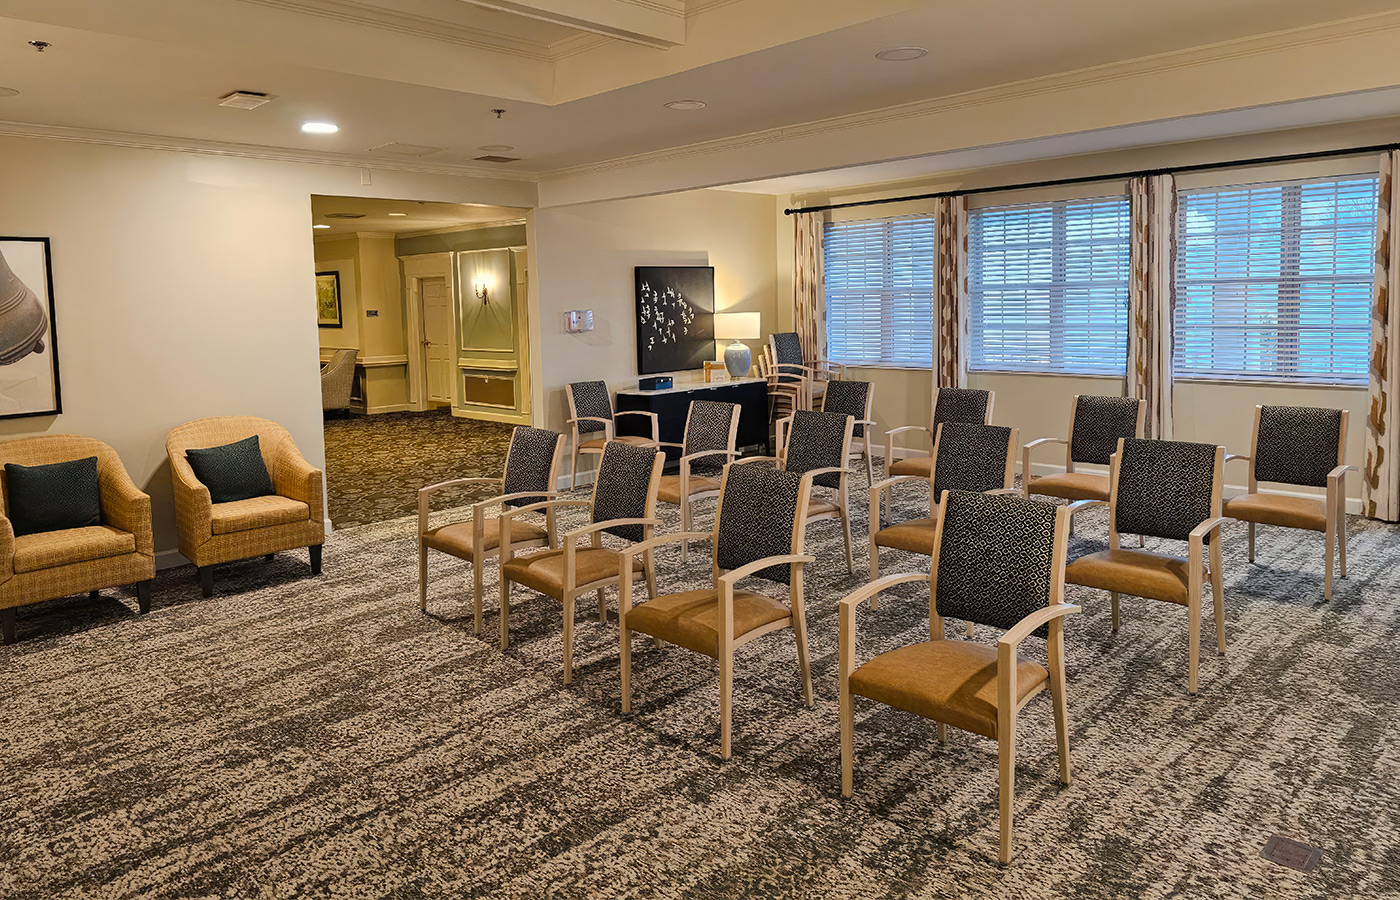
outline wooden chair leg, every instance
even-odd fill
[[[1210,550],[1211,568],[1211,584],[1213,599],[1213,610],[1216,632],[1218,653],[1222,655],[1226,652],[1226,632],[1223,597],[1223,565],[1221,543],[1218,533],[1212,541]]]
[[[427,598],[428,568],[428,549],[425,543],[419,538],[419,580],[420,610],[426,612]]]
[[[1198,582],[1193,587],[1188,599],[1188,694],[1196,695],[1198,688],[1198,672],[1200,641],[1201,587]]]
[[[689,532],[691,529],[691,513],[689,499],[688,497],[682,497],[680,502],[681,510],[681,532]],[[688,561],[688,554],[689,540],[685,540],[680,542],[680,559],[683,564]]]
[[[563,681],[566,686],[572,682],[573,668],[574,611],[575,598],[566,593],[563,602],[563,655],[564,673]]]
[[[1324,543],[1326,557],[1324,567],[1324,599],[1330,601],[1332,597],[1332,588],[1336,547],[1336,537],[1335,504],[1327,507],[1325,523]]]
[[[971,621],[967,621],[965,624],[965,635],[968,640],[973,639],[975,634],[975,624]]]
[[[841,757],[842,771],[842,796],[849,798],[853,791],[853,698],[850,691],[848,680],[843,676],[840,683],[839,706]]]
[[[142,614],[147,614],[150,610],[153,584],[153,580],[149,579],[137,583],[138,610]]]
[[[1250,521],[1247,525],[1248,554],[1247,558],[1250,563],[1255,562],[1255,544],[1256,524]]]
[[[14,644],[16,637],[16,612],[15,608],[11,607],[0,611],[0,639],[5,645]]]
[[[94,600],[99,599],[101,595],[101,590],[92,590],[89,594],[89,599]]]
[[[1338,491],[1335,519],[1337,524],[1337,531],[1339,560],[1339,578],[1347,578],[1346,559],[1347,529],[1346,508],[1346,498],[1344,492]]]
[[[500,581],[500,620],[499,624],[500,636],[500,647],[503,652],[508,646],[508,621],[510,590],[511,583],[502,570]]]
[[[946,724],[939,722],[936,726],[936,732],[937,742],[941,744],[946,743],[948,731],[948,728]]]
[[[648,550],[643,553],[644,561],[644,568],[647,585],[649,600],[655,600],[657,596],[657,586],[656,575],[653,551]],[[662,643],[658,637],[657,642]]]
[[[605,590],[600,588],[596,593],[599,610],[599,619],[600,623],[606,624],[607,618],[607,608]]]
[[[1116,634],[1119,630],[1120,624],[1120,596],[1118,592],[1110,592],[1111,614],[1111,631]]]
[[[1064,651],[1063,620],[1052,624],[1048,642],[1049,682],[1054,716],[1061,783],[1069,786],[1071,779]]]
[[[213,580],[214,572],[214,566],[199,567],[198,572],[201,584],[202,596],[206,598],[213,596],[214,586]]]
[[[805,620],[805,616],[793,615],[793,630],[796,642],[799,665],[803,688],[804,705],[810,709],[814,704],[809,655],[809,644]]]
[[[576,489],[577,485],[576,481],[579,455],[577,444],[575,440],[572,450],[571,456],[570,479],[570,491]]]
[[[322,556],[323,546],[319,544],[308,547],[311,572],[312,576],[318,576],[322,574]]]
[[[867,472],[867,488],[873,484],[873,460],[867,437],[866,445],[863,448],[863,454],[865,465]]]
[[[472,561],[473,577],[473,600],[474,634],[480,635],[482,631],[484,578],[483,567],[485,561],[479,556]]]
[[[729,760],[731,756],[731,727],[732,711],[733,663],[732,647],[721,649],[719,661],[720,687],[721,748],[720,755],[722,760]]]
[[[848,574],[854,574],[854,564],[851,529],[849,513],[844,504],[841,513],[841,521],[848,572]]]
[[[621,668],[621,709],[624,714],[630,713],[631,709],[631,634],[625,620],[625,614],[620,612],[620,646]]]
[[[1016,749],[1016,718],[1013,698],[1006,697],[1003,705],[999,703],[998,720],[999,794],[1000,818],[1000,861],[1004,864],[1010,862],[1013,848],[1014,794]]]

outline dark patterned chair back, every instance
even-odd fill
[[[823,411],[853,416],[856,421],[854,427],[853,436],[859,438],[864,436],[865,426],[860,421],[868,418],[868,403],[872,386],[870,382],[841,380],[829,382],[826,387],[825,399],[822,405]]]
[[[597,524],[614,519],[640,518],[649,516],[652,507],[651,478],[658,450],[609,441],[605,446],[595,483],[592,506],[592,523]],[[642,525],[624,525],[603,529],[607,532],[634,542],[644,540],[644,530]]]
[[[985,424],[987,420],[987,410],[990,399],[990,392],[985,390],[950,388],[938,388],[933,420],[933,428],[947,422],[977,424]]]
[[[733,570],[765,557],[794,553],[793,534],[801,492],[802,476],[796,472],[774,469],[755,464],[729,466],[720,498],[716,523],[715,564],[720,570]],[[754,575],[783,584],[791,584],[791,566],[785,564],[765,568]]]
[[[1023,498],[1017,495],[993,495],[950,490],[940,505],[941,530],[935,587],[935,606],[939,615],[1007,630],[1031,613],[1048,605],[1055,576],[1056,506]]]
[[[1120,438],[1136,438],[1140,401],[1134,398],[1081,395],[1076,398],[1069,452],[1072,462],[1108,465]]]
[[[734,449],[731,443],[731,427],[737,404],[708,401],[692,401],[689,408],[682,451],[684,455],[709,451]],[[722,456],[711,456],[691,462],[691,472],[718,473],[729,460]]]
[[[851,423],[851,416],[833,412],[817,412],[800,410],[794,413],[787,436],[786,470],[799,475],[814,469],[830,467],[844,467],[846,462],[843,449],[846,445],[846,436]],[[825,487],[834,488],[839,486],[841,476],[835,472],[816,475],[812,483]]]
[[[1261,406],[1258,413],[1258,432],[1253,457],[1255,480],[1326,488],[1328,473],[1339,464],[1342,418],[1342,410],[1321,408]]]
[[[779,365],[804,365],[803,352],[799,335],[795,332],[771,333],[770,340],[774,356],[774,362]]]
[[[1014,428],[958,423],[944,423],[938,427],[936,438],[936,454],[932,476],[932,498],[938,498],[944,490],[980,492],[1006,488],[1005,476]]]
[[[1123,439],[1122,455],[1119,461],[1115,486],[1116,510],[1115,525],[1118,532],[1186,541],[1191,530],[1213,515],[1214,490],[1218,473],[1216,468],[1217,446],[1209,444],[1138,439]]]
[[[561,436],[555,431],[518,425],[512,432],[504,473],[503,493],[511,494],[537,490],[552,491],[558,487],[549,482]],[[522,498],[506,502],[511,505],[519,506],[542,501],[548,498],[542,496]]]
[[[572,400],[573,411],[576,417],[594,417],[612,421],[613,415],[611,396],[605,381],[569,383],[568,387]],[[580,434],[604,431],[603,424],[591,421],[583,421],[576,423]]]

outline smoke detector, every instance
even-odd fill
[[[476,161],[505,164],[519,161],[520,158],[493,154],[488,154],[472,158]]]
[[[360,219],[365,217],[365,213],[339,212],[324,213],[322,218],[331,219]]]
[[[246,110],[255,109],[267,103],[272,99],[270,95],[262,92],[244,91],[235,91],[225,96],[220,99],[219,106]]]

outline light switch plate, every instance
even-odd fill
[[[379,310],[375,309],[367,309],[366,312],[366,318],[372,318],[379,317]]]

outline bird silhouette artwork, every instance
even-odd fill
[[[713,323],[714,293],[713,269],[709,267],[636,267],[636,286],[637,341],[639,372],[643,374],[680,371],[699,367],[714,355]]]

